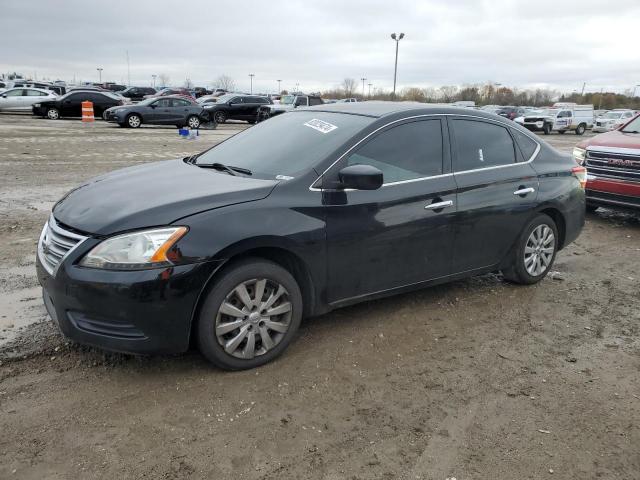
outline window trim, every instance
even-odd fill
[[[515,147],[515,141],[511,135],[510,129],[514,126],[499,120],[489,119],[481,116],[465,114],[451,113],[434,113],[432,114],[424,114],[407,117],[389,122],[381,126],[364,137],[355,144],[339,157],[316,178],[307,189],[314,192],[357,191],[354,189],[325,189],[314,186],[325,174],[347,155],[370,137],[378,132],[391,125],[408,120],[430,117],[441,117],[445,120],[449,117],[461,117],[478,119],[490,123],[497,124],[506,128],[511,136]],[[463,174],[480,171],[511,167],[522,165],[529,164],[536,158],[541,148],[540,142],[528,132],[521,132],[535,142],[537,146],[531,157],[527,160],[522,162],[515,162],[512,164],[493,166],[460,172],[455,172],[455,174]],[[452,172],[436,176],[425,177],[387,184],[383,184],[382,187],[389,185],[389,186],[412,182],[420,181],[454,175],[452,162]],[[451,134],[449,131],[449,140]]]

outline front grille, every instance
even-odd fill
[[[58,267],[64,258],[83,241],[87,238],[62,228],[57,223],[53,215],[51,215],[41,234],[38,244],[38,256],[43,266],[51,275],[55,275]]]
[[[585,165],[589,173],[599,176],[636,181],[640,182],[640,155],[587,150]]]

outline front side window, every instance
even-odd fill
[[[506,128],[487,122],[457,119],[452,121],[456,147],[456,156],[453,169],[458,172],[496,166],[513,164],[516,160],[513,140]]]
[[[442,174],[443,146],[441,120],[426,120],[403,124],[384,131],[358,148],[347,157],[347,166],[362,164],[374,166],[383,172],[383,183],[390,183],[427,177]]]
[[[12,90],[5,93],[6,96],[9,97],[13,97],[22,96],[22,94],[23,90],[19,89],[17,90]]]
[[[172,105],[172,99],[160,99],[162,100],[158,100],[155,105],[158,107],[162,108],[171,107]]]

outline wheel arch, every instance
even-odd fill
[[[566,220],[563,213],[557,208],[552,206],[546,206],[537,211],[540,213],[548,215],[554,222],[558,231],[558,251],[565,247],[566,233]]]

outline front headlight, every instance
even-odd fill
[[[586,150],[578,147],[574,147],[572,155],[575,161],[581,166],[584,162],[585,158]]]
[[[178,258],[179,253],[172,248],[178,240],[184,236],[189,230],[185,227],[168,227],[164,228],[142,231],[120,235],[105,240],[92,249],[79,264],[86,267],[119,270],[131,270],[165,266],[170,265]]]

